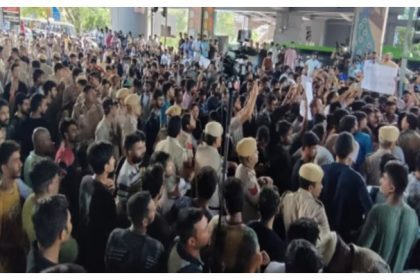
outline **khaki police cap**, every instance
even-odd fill
[[[248,138],[244,138],[239,141],[236,147],[236,151],[239,156],[244,157],[248,157],[254,154],[257,150],[257,144],[255,139],[251,137],[246,137]]]
[[[210,135],[214,137],[221,137],[223,133],[223,129],[222,125],[218,122],[214,121],[207,123],[205,127],[204,133]]]
[[[119,99],[123,99],[124,101],[129,94],[129,90],[126,88],[122,88],[118,90],[116,94],[116,98]]]
[[[134,94],[130,94],[125,98],[124,103],[126,105],[134,106],[136,105],[140,105],[140,99],[138,95]]]
[[[396,142],[398,138],[400,133],[398,128],[394,126],[388,125],[390,126],[384,126],[379,129],[379,141],[382,142]]]
[[[317,183],[321,182],[324,175],[324,173],[322,169],[319,165],[312,163],[306,163],[301,166],[299,170],[299,176],[306,180],[315,183]]]
[[[180,106],[174,105],[172,106],[171,106],[167,109],[165,113],[167,113],[165,114],[171,117],[180,116],[182,112],[182,108]]]

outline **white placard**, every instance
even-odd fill
[[[364,78],[363,79],[361,85],[363,89],[380,93],[384,94],[393,95],[396,89],[396,79],[398,72],[398,68],[384,65],[377,63],[366,62],[364,66],[363,73]]]

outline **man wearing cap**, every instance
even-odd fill
[[[134,133],[137,129],[138,123],[138,119],[141,115],[141,111],[140,100],[139,96],[135,94],[130,94],[125,98],[124,102],[127,112],[125,121],[123,124],[122,129],[123,139],[125,139],[126,135],[128,135]]]
[[[41,64],[41,68],[47,76],[51,76],[53,74],[53,70],[47,63],[47,56],[45,54],[41,53],[38,57]]]
[[[299,170],[299,176],[300,188],[295,192],[287,192],[282,196],[280,204],[280,212],[282,216],[286,232],[287,232],[290,225],[295,221],[301,218],[311,218],[317,223],[320,229],[321,239],[330,231],[330,228],[323,203],[318,199],[321,193],[322,187],[322,180],[324,176],[324,173],[321,167],[313,163],[304,163]]]
[[[376,152],[366,158],[365,167],[366,181],[367,185],[379,186],[379,181],[381,176],[380,171],[380,165],[381,159],[384,154],[393,154],[395,157],[405,163],[404,153],[400,147],[396,146],[396,142],[400,134],[399,129],[394,126],[384,126],[379,129],[379,148]]]
[[[119,125],[115,120],[118,112],[117,102],[109,98],[105,98],[102,103],[102,107],[104,112],[104,116],[97,126],[95,132],[95,141],[107,141],[114,145],[114,157],[118,160],[121,150],[122,152],[121,141],[122,143],[121,136],[122,131]]]
[[[338,135],[335,145],[336,162],[323,166],[324,173],[323,184],[324,187],[322,191],[321,199],[325,206],[326,211],[331,229],[337,231],[343,238],[347,242],[353,242],[357,239],[357,234],[363,223],[363,218],[368,212],[373,205],[362,176],[351,168],[352,162],[351,155],[354,149],[355,141],[352,135],[348,132],[343,132]]]
[[[244,196],[243,219],[245,223],[259,218],[259,213],[257,208],[260,190],[264,185],[272,186],[273,182],[271,178],[267,177],[261,177],[257,179],[255,170],[254,169],[258,161],[258,152],[256,140],[250,136],[239,141],[236,147],[236,151],[239,158],[240,164],[236,170],[235,177],[241,180],[244,191],[245,198]]]
[[[222,160],[220,155],[217,149],[221,146],[222,140],[223,128],[221,124],[212,120],[211,122],[207,123],[203,132],[204,134],[204,143],[198,146],[197,151],[195,157],[195,162],[196,172],[198,172],[202,167],[209,166],[213,168],[217,173],[219,177],[221,174],[221,170]],[[209,202],[209,207],[214,209],[219,207],[219,187],[217,186],[215,191]]]

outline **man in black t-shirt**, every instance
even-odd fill
[[[286,248],[285,243],[273,230],[273,225],[275,216],[278,212],[278,207],[280,200],[279,194],[276,190],[272,188],[264,187],[261,192],[259,198],[259,208],[261,219],[256,221],[252,221],[247,225],[255,231],[258,237],[258,241],[261,249],[267,252],[269,256],[271,261],[283,262]]]
[[[128,215],[132,225],[126,229],[118,228],[113,231],[109,237],[105,254],[105,266],[107,272],[115,272],[122,273],[127,272],[134,273],[163,272],[164,262],[164,248],[161,242],[147,235],[146,231],[149,224],[153,222],[156,212],[156,205],[149,192],[143,191],[133,195],[128,201],[127,207],[128,211]]]

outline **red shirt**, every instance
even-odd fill
[[[67,167],[69,167],[74,163],[75,157],[73,150],[64,146],[62,143],[56,154],[55,159],[56,162],[59,163],[63,162]]]

